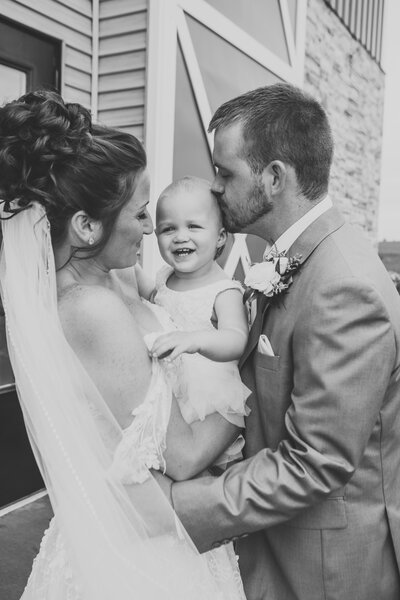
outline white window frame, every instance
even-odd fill
[[[204,0],[148,0],[149,6],[148,34],[147,91],[145,125],[145,142],[151,179],[151,192],[150,213],[154,219],[156,201],[159,194],[171,181],[173,176],[174,127],[177,42],[179,37],[200,117],[210,149],[213,145],[213,136],[206,132],[212,113],[191,37],[184,14],[188,14],[280,78],[299,86],[303,86],[307,0],[298,0],[296,19],[296,39],[295,41],[287,0],[279,0],[289,59],[289,64],[280,58]],[[250,261],[245,234],[235,234],[235,239],[224,269],[232,276],[240,260],[246,273]],[[154,273],[162,263],[154,236],[145,237],[143,260],[145,269]]]

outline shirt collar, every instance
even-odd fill
[[[286,252],[307,228],[319,217],[332,207],[333,205],[332,201],[328,195],[324,199],[314,206],[304,215],[284,232],[276,241],[273,246],[267,248],[264,254],[264,261],[268,256]]]

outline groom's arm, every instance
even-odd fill
[[[394,333],[384,305],[378,293],[355,278],[349,277],[326,285],[314,291],[312,299],[298,317],[293,339],[294,375],[291,404],[285,416],[286,436],[276,450],[264,449],[252,458],[234,466],[218,479],[211,478],[172,484],[172,496],[175,510],[189,534],[202,552],[239,536],[278,524],[294,517],[305,509],[313,506],[347,483],[358,466],[378,417],[395,359]]]

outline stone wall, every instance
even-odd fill
[[[377,226],[379,195],[384,91],[384,73],[367,52],[352,36],[334,12],[321,0],[308,0],[304,85],[304,89],[318,98],[328,113],[335,141],[335,155],[331,178],[330,193],[334,202],[345,215],[350,222],[358,224],[366,231],[373,242],[377,244]]]

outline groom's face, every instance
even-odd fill
[[[243,147],[242,126],[239,122],[216,130],[214,142],[213,160],[217,173],[212,184],[212,191],[216,194],[224,219],[224,224],[229,232],[252,232],[254,224],[263,216],[271,210],[272,206],[265,189],[262,176],[253,172],[249,164],[243,157]]]

